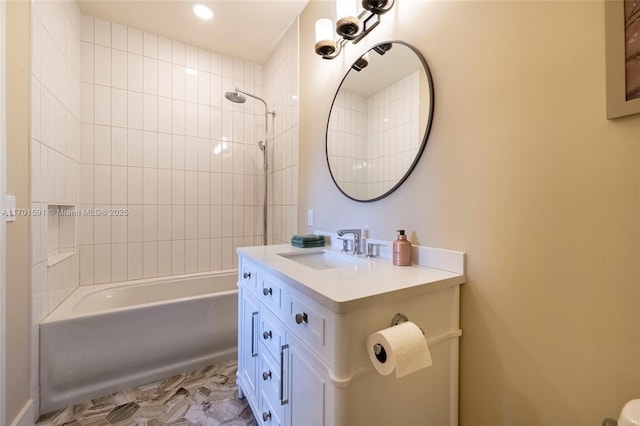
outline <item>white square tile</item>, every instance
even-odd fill
[[[111,47],[111,23],[107,21],[97,18],[95,18],[94,23],[94,38],[96,45],[99,45],[107,47]]]
[[[210,173],[210,201],[211,205],[222,205],[222,173]]]
[[[158,37],[158,59],[165,61],[172,62],[172,42],[170,39],[163,37]]]
[[[224,55],[222,57],[222,76],[226,78],[233,79],[234,77],[234,58]]]
[[[157,35],[148,32],[144,32],[144,57],[157,58],[158,56],[158,39]]]
[[[95,215],[94,218],[94,244],[109,244],[111,241],[111,219],[109,216],[99,215]],[[96,205],[96,210],[108,209],[111,206],[103,205]]]
[[[166,276],[171,275],[172,271],[172,245],[171,241],[158,241],[158,276]]]
[[[128,238],[128,216],[110,216],[111,226],[111,244],[126,243]],[[118,210],[123,208],[126,206],[118,205],[114,205],[113,208]]]
[[[94,282],[94,245],[81,245],[79,250],[80,258],[80,265],[79,269],[80,285],[92,285]]]
[[[199,205],[197,208],[198,210],[198,217],[197,221],[198,225],[197,236],[200,239],[205,238],[207,239],[211,237],[210,226],[210,222],[211,210],[210,206]]]
[[[127,89],[127,74],[128,76],[127,68],[128,70],[127,61],[127,53],[123,51],[112,49],[111,52],[111,83],[112,87],[122,89]]]
[[[94,199],[96,204],[110,204],[111,200],[111,170],[110,166],[96,165],[94,171]]]
[[[204,49],[198,49],[198,69],[202,71],[209,72],[210,72],[211,68],[211,55],[209,51]]]
[[[158,100],[157,96],[145,94],[143,100],[143,129],[149,131],[157,131],[158,127]]]
[[[185,163],[186,145],[184,136],[177,135],[173,135],[171,139],[171,166],[173,170],[185,170]]]
[[[95,124],[106,125],[111,125],[111,90],[109,87],[101,86],[96,85],[94,90],[95,96],[94,100],[94,104]]]
[[[216,206],[210,206],[210,234],[212,238],[220,238],[222,235],[222,207],[218,205]]]
[[[159,74],[158,63],[157,59],[145,57],[143,61],[143,89],[144,93],[155,95],[158,94],[158,82]]]
[[[182,65],[172,64],[172,76],[171,85],[172,95],[173,99],[181,100],[185,100],[185,86],[186,82],[185,67]]]
[[[194,137],[186,137],[185,150],[185,169],[187,170],[196,171],[198,164],[198,152],[197,139]]]
[[[222,230],[222,237],[233,237],[233,206],[229,205],[222,205],[222,220],[221,224]]]
[[[111,189],[112,193],[111,202],[113,204],[127,204],[127,192],[128,184],[127,167],[123,166],[111,166]]]
[[[132,204],[139,205],[143,204],[143,189],[142,168],[136,167],[128,167],[128,188],[127,193],[129,206],[131,207]]]
[[[198,200],[198,172],[194,171],[185,171],[185,204],[192,205],[196,205]]]
[[[158,276],[158,242],[144,242],[143,245],[143,278],[152,278]]]
[[[172,104],[171,99],[163,97],[158,97],[158,131],[164,133],[171,133],[172,127]]]
[[[232,235],[235,237],[242,236],[244,231],[243,227],[244,223],[244,207],[242,206],[234,205],[232,208]],[[224,207],[223,209],[223,215],[224,213]]]
[[[161,96],[170,98],[172,95],[172,67],[171,63],[163,61],[158,61],[157,94]]]
[[[222,110],[217,107],[211,107],[211,118],[210,123],[211,139],[218,141],[222,140]]]
[[[198,70],[199,66],[199,57],[198,48],[193,46],[187,45],[186,48],[186,60],[185,65],[190,68]]]
[[[136,243],[129,243],[127,248],[128,256],[128,279],[131,280],[139,279],[143,277],[143,244],[140,242]]]
[[[158,204],[172,204],[172,171],[168,169],[158,169]]]
[[[122,89],[118,89],[114,88],[112,91],[111,116],[111,125],[118,127],[127,127],[127,91]]]
[[[218,107],[218,108],[222,107],[222,103],[224,91],[222,85],[222,78],[220,75],[212,74],[211,77],[211,94],[210,98],[211,102],[211,106]],[[234,90],[234,88],[230,87],[228,89],[229,91]]]
[[[233,79],[236,81],[244,82],[245,80],[244,76],[245,68],[245,62],[239,59],[235,58],[234,57],[233,68]]]
[[[128,105],[127,110],[128,118],[127,122],[130,129],[143,129],[143,97],[142,93],[135,92],[129,91],[127,95],[128,95]]]
[[[233,174],[222,173],[221,193],[221,197],[222,201],[221,204],[226,205],[233,205]]]
[[[143,55],[143,34],[140,30],[132,28],[128,28],[128,51],[139,55]]]
[[[198,72],[188,67],[185,77],[185,101],[197,103],[199,101]]]
[[[156,168],[158,164],[158,134],[154,132],[146,131],[143,134],[143,167],[147,167]]]
[[[185,239],[194,239],[198,238],[198,211],[197,206],[193,205],[187,205],[185,208]]]
[[[117,49],[125,51],[127,50],[127,27],[123,25],[114,22],[111,24],[112,38],[112,43],[111,47],[114,49]]]
[[[172,155],[171,134],[158,133],[158,168],[171,169]]]
[[[171,236],[172,216],[172,206],[168,205],[158,205],[158,215],[157,220],[158,224],[157,233],[157,239],[160,241],[171,240]]]
[[[105,283],[111,282],[111,248],[110,244],[103,244],[94,246],[94,281],[96,284]]]
[[[128,257],[127,250],[128,248],[126,243],[121,243],[117,244],[111,244],[111,282],[118,282],[127,281],[127,265]]]
[[[185,134],[188,136],[194,136],[194,137],[198,135],[198,105],[195,103],[187,102],[185,106]]]
[[[235,257],[235,252],[233,248],[233,243],[231,238],[222,238],[222,247],[221,251],[222,263],[222,269],[228,269],[233,267],[233,261]]]
[[[206,239],[197,239],[197,264],[198,272],[205,272],[209,271],[210,261],[210,243],[208,238]]]
[[[128,214],[127,218],[128,224],[128,242],[142,242],[143,230],[143,205],[131,205],[131,203],[128,207]]]
[[[200,138],[210,138],[210,120],[211,116],[210,107],[203,105],[198,105],[198,129],[197,136]],[[207,157],[211,154],[207,153]]]
[[[127,131],[125,128],[113,127],[111,130],[111,164],[114,165],[126,166],[127,164],[128,139],[127,135]],[[97,129],[100,126],[96,126]]]
[[[82,123],[92,124],[94,121],[94,108],[95,104],[94,93],[94,86],[91,84],[83,83],[81,89],[81,119]],[[43,142],[46,142],[46,138],[42,130],[46,121],[42,115],[38,118],[40,118],[40,125],[39,136]],[[36,119],[34,125],[38,124]]]
[[[111,164],[111,128],[107,126],[96,125],[94,128],[94,148],[95,164],[107,165]]]
[[[158,205],[144,205],[143,208],[143,241],[158,241]]]
[[[127,161],[128,166],[142,167],[143,147],[143,133],[141,130],[129,129],[127,133],[128,143],[128,156],[127,154],[128,163]]]
[[[197,102],[202,105],[207,105],[207,106],[211,104],[211,76],[208,72],[200,71],[198,75],[198,98]]]
[[[81,54],[83,59],[82,61],[81,76],[81,81],[87,83],[94,83],[94,66],[95,62],[94,55],[95,48],[93,44],[84,42],[83,41]]]
[[[198,267],[197,240],[185,240],[185,273],[192,273],[197,272]]]
[[[83,42],[94,43],[94,18],[91,16],[82,14],[81,33],[81,39]]]
[[[210,72],[213,74],[216,74],[220,76],[222,75],[222,55],[215,53],[211,52],[211,68]]]
[[[209,173],[205,172],[198,172],[197,189],[197,204],[202,205],[210,205],[210,180]]]
[[[171,270],[173,275],[185,273],[185,241],[183,240],[178,241],[174,240],[171,245]]]
[[[78,227],[79,231],[79,245],[92,245],[94,241],[94,221],[93,216],[86,214],[81,214],[79,217],[79,223]],[[92,208],[93,204],[81,206],[82,209],[86,211]]]
[[[210,172],[210,140],[203,138],[197,138],[198,147],[197,145],[198,167],[198,171],[203,172]]]
[[[172,183],[171,187],[172,199],[172,204],[177,205],[185,205],[185,171],[179,170],[172,170]]]
[[[185,44],[174,40],[172,40],[172,57],[171,61],[175,64],[185,66],[185,57],[186,53]]]
[[[222,247],[220,238],[211,238],[210,241],[210,270],[213,271],[222,269],[222,255],[221,253]]]
[[[171,239],[175,241],[176,240],[185,239],[185,206],[181,206],[173,205],[171,212]]]
[[[158,204],[158,169],[144,168],[143,171],[143,204]]]
[[[143,56],[137,54],[129,53],[127,57],[128,70],[127,68],[128,75],[127,80],[128,80],[128,84],[127,88],[131,91],[142,92],[143,90],[143,77],[144,73],[143,60]]]

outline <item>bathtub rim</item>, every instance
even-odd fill
[[[100,310],[78,314],[74,314],[72,310],[73,306],[83,298],[91,294],[110,289],[135,287],[158,284],[167,282],[189,280],[209,277],[224,276],[237,276],[237,268],[231,268],[222,270],[175,275],[109,283],[89,285],[81,285],[76,288],[40,322],[40,326],[48,324],[101,315],[116,313],[136,308],[143,308],[157,306],[187,300],[194,300],[209,297],[214,294],[221,295],[237,292],[237,288],[211,293],[205,293],[200,295],[180,297],[153,302]]]

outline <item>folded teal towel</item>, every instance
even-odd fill
[[[308,234],[310,235],[294,235],[291,239],[291,244],[296,247],[304,248],[317,247],[324,247],[325,243],[325,237],[320,235]]]
[[[309,235],[294,235],[291,240],[293,241],[307,243],[313,243],[321,241],[324,241],[324,236],[311,234],[307,234]]]

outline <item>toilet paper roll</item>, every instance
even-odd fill
[[[395,370],[397,379],[432,365],[432,361],[430,353],[425,337],[420,329],[416,324],[409,321],[375,332],[368,336],[367,347],[369,358],[378,372],[383,375],[389,375]]]

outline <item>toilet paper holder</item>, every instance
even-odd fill
[[[386,352],[384,348],[381,344],[375,344],[373,347],[376,358],[382,363],[386,362],[387,357]],[[409,321],[408,317],[402,313],[398,313],[391,319],[391,326],[396,326],[402,323]],[[424,331],[420,326],[419,328],[423,335],[425,335]]]

